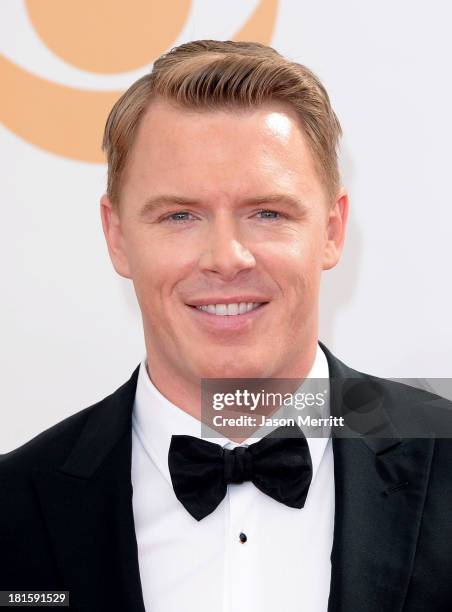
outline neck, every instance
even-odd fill
[[[147,353],[147,372],[150,379],[159,392],[169,401],[195,418],[201,421],[201,384],[202,376],[196,376],[188,371],[179,371],[176,364],[166,364],[163,358],[150,349],[153,343],[146,343]],[[263,373],[262,378],[270,378],[293,379],[293,388],[288,388],[286,392],[294,392],[298,386],[299,380],[307,377],[312,369],[315,359],[318,346],[316,335],[309,344],[304,344],[303,353],[291,358],[287,366],[271,373],[267,372]]]

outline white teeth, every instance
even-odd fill
[[[215,314],[220,315],[227,315],[228,313],[228,306],[225,304],[216,304],[215,307]]]
[[[244,314],[256,308],[262,304],[260,303],[249,303],[241,302],[243,303],[223,304],[209,305],[197,306],[196,308],[203,310],[211,314],[214,314],[220,316],[224,316],[239,315]]]
[[[227,314],[230,315],[237,315],[239,311],[239,304],[230,304],[228,305],[227,306]]]
[[[243,302],[239,304],[239,314],[243,314],[247,312],[247,304]]]

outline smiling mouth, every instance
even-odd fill
[[[242,303],[220,304],[213,304],[198,306],[189,305],[190,307],[205,313],[216,316],[243,316],[260,308],[269,302],[240,302]]]

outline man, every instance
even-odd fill
[[[448,403],[413,388],[381,380],[348,368],[318,341],[318,301],[321,272],[335,266],[341,255],[349,203],[337,169],[336,148],[341,129],[322,85],[310,71],[258,43],[199,41],[177,47],[155,63],[152,73],[137,81],[117,102],[108,119],[103,142],[108,160],[108,190],[101,200],[102,225],[116,273],[133,281],[142,315],[147,356],[125,384],[104,400],[62,421],[0,460],[1,561],[0,590],[68,590],[72,610],[99,611],[253,610],[433,611],[452,610],[452,518],[452,449],[448,439],[427,435],[434,427],[429,414],[447,414]],[[347,414],[353,426],[366,411],[372,417],[355,436],[306,437],[295,428],[295,437],[224,438],[217,445],[201,436],[201,380],[222,379],[327,379],[332,384],[326,414]],[[406,423],[418,423],[417,437],[402,437]]]

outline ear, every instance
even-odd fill
[[[131,278],[129,267],[127,254],[125,246],[125,242],[122,231],[120,216],[113,206],[107,194],[105,194],[101,197],[100,204],[100,210],[103,230],[111,260],[116,271],[119,275],[127,278]]]
[[[333,268],[338,262],[342,252],[345,236],[345,232],[349,209],[349,200],[348,195],[345,189],[341,188],[338,193],[334,204],[329,211],[328,215],[326,231],[326,237],[323,261],[323,270],[327,270]]]

